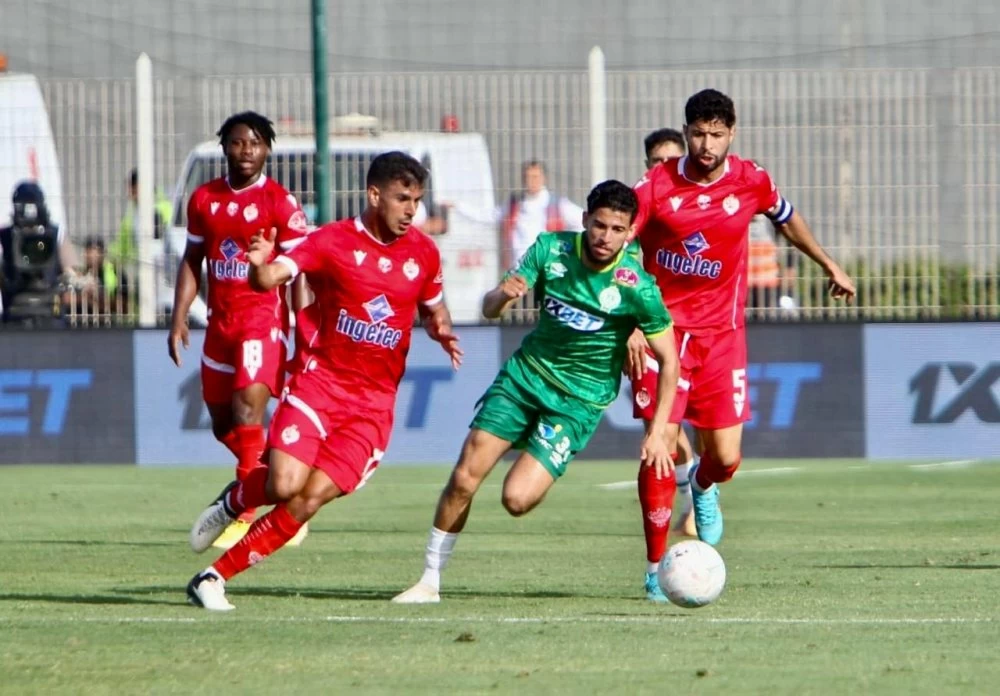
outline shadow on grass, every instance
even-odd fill
[[[141,547],[161,547],[176,546],[184,542],[152,541],[121,541],[99,540],[59,539],[51,539],[47,540],[12,540],[0,541],[0,545],[56,545],[89,547],[90,546],[118,546]]]
[[[168,600],[137,596],[130,591],[112,590],[114,594],[106,595],[68,595],[49,593],[20,594],[14,593],[0,594],[0,602],[37,602],[63,604],[88,605],[148,605],[171,606],[184,606],[188,604],[183,597],[183,588],[181,588],[181,597],[176,600]],[[177,587],[170,590],[176,591]]]

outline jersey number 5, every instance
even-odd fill
[[[746,369],[734,369],[732,373],[733,386],[734,388],[733,399],[735,412],[738,417],[742,417],[746,402],[747,394]]]

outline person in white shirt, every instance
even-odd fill
[[[503,268],[511,268],[523,255],[541,233],[559,231],[583,231],[582,221],[584,210],[567,198],[551,192],[546,188],[546,174],[544,166],[540,161],[533,160],[524,164],[522,170],[523,192],[512,196],[503,214],[501,225],[502,238]]]

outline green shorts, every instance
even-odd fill
[[[599,424],[604,408],[581,400],[557,388],[542,378],[530,364],[515,356],[506,363],[478,403],[478,410],[470,426],[483,430],[513,443],[516,449],[522,449],[538,460],[556,480],[564,473],[569,462],[584,448]]]

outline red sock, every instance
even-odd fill
[[[220,440],[238,460],[240,455],[239,450],[239,443],[238,436],[235,430],[229,430]]]
[[[672,472],[662,478],[657,479],[655,467],[640,465],[638,477],[638,489],[643,518],[643,522],[648,562],[658,564],[665,552],[666,548],[673,502],[676,491],[676,478]]]
[[[248,532],[239,542],[220,557],[213,566],[222,578],[227,580],[262,560],[283,546],[294,537],[304,523],[298,521],[289,513],[285,504],[281,504],[252,524]]]
[[[253,470],[235,487],[228,494],[226,503],[230,510],[237,513],[241,519],[245,511],[254,509],[260,506],[274,504],[279,501],[270,499],[266,487],[269,475],[269,468],[265,466],[258,466]]]
[[[236,425],[233,430],[236,436],[238,453],[238,462],[236,472],[236,476],[239,481],[243,481],[253,470],[261,466],[261,457],[266,447],[266,439],[264,430],[261,425]],[[255,506],[248,506],[244,512],[240,515],[240,519],[251,523],[255,516]]]
[[[737,457],[735,463],[728,467],[724,466],[714,457],[706,453],[701,456],[699,464],[697,468],[695,477],[697,485],[703,490],[708,488],[714,483],[721,483],[729,481],[735,474],[741,462],[741,457]]]

